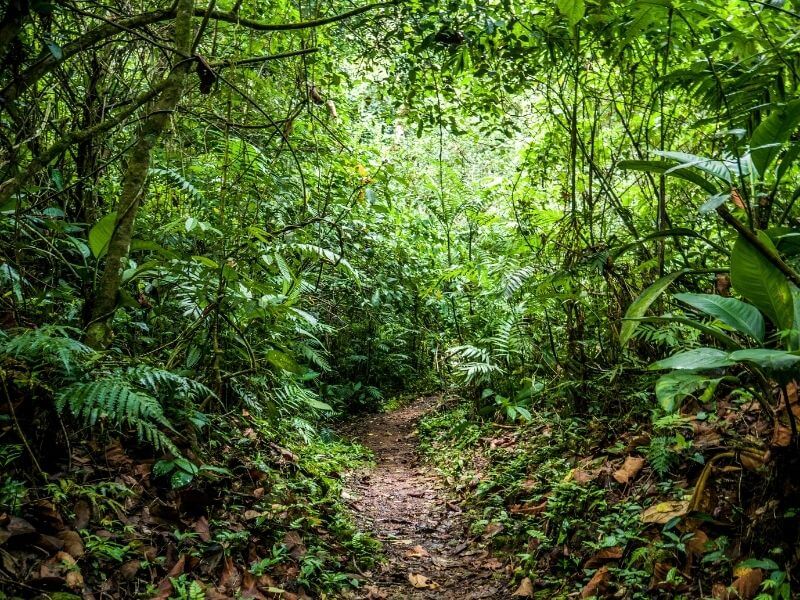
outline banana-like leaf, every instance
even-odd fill
[[[800,360],[800,356],[786,351],[760,348],[746,349],[732,352],[729,357],[737,362],[747,362],[769,370],[779,371],[793,368]]]
[[[759,174],[763,177],[770,165],[779,154],[783,146],[800,123],[800,100],[795,100],[773,111],[754,131],[750,141],[750,154],[752,162]]]
[[[667,175],[685,180],[698,186],[710,194],[716,194],[720,192],[720,188],[712,182],[707,180],[698,173],[684,169],[674,170],[675,164],[669,161],[647,160],[625,160],[617,164],[620,168],[628,170],[634,170],[655,173],[661,175]]]
[[[731,350],[738,349],[742,349],[741,345],[727,334],[721,329],[712,325],[709,325],[696,320],[685,317],[669,315],[663,315],[663,316],[645,317],[635,319],[640,322],[661,324],[674,323],[678,323],[698,330],[712,337],[724,347]]]
[[[737,361],[731,358],[729,353],[725,351],[712,348],[703,347],[677,353],[665,359],[653,363],[649,368],[655,370],[664,369],[687,370],[704,370],[721,368],[735,365]]]
[[[788,279],[764,255],[741,235],[735,243],[731,256],[731,283],[738,293],[753,304],[775,324],[779,329],[788,330],[794,326],[794,305]],[[758,231],[758,237],[777,257],[777,251],[769,237],[763,231]]]
[[[99,259],[107,252],[109,243],[113,234],[116,221],[116,212],[111,212],[100,219],[90,230],[88,236],[88,245],[94,257]]]
[[[694,373],[681,371],[675,371],[661,376],[655,386],[656,397],[663,409],[668,413],[672,413],[679,409],[681,404],[686,397],[702,389],[710,386],[711,394],[723,378],[710,378],[706,376]]]
[[[765,329],[764,318],[756,308],[737,299],[708,294],[679,293],[672,296],[678,300],[723,322],[739,332],[750,336],[763,344]]]
[[[663,276],[643,291],[641,295],[632,302],[625,314],[625,321],[622,326],[620,333],[620,344],[624,346],[630,339],[638,326],[638,318],[643,316],[652,304],[664,291],[672,282],[684,273],[683,270]]]

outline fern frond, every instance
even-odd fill
[[[50,325],[35,329],[29,329],[17,335],[11,336],[0,344],[0,353],[35,364],[48,364],[61,366],[65,374],[70,375],[74,368],[80,364],[81,360],[94,353],[94,350],[77,340],[69,336],[70,333],[79,334],[77,330],[67,327]]]

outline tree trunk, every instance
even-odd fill
[[[138,137],[128,156],[126,169],[116,213],[116,222],[108,247],[104,269],[92,301],[91,318],[86,331],[86,343],[93,347],[102,348],[110,345],[112,334],[112,320],[116,309],[117,299],[134,229],[135,218],[144,195],[151,154],[166,126],[181,97],[185,81],[192,61],[186,58],[191,52],[193,31],[191,22],[193,14],[193,0],[179,0],[175,21],[175,30],[176,63],[168,77],[165,87],[152,106],[152,110],[145,119],[138,133]]]

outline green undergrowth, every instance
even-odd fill
[[[141,449],[101,435],[85,443],[73,444],[71,451],[72,468],[67,474],[58,460],[47,463],[47,468],[60,475],[31,480],[14,467],[24,453],[11,454],[0,480],[0,530],[16,531],[24,522],[25,536],[12,534],[4,546],[15,557],[16,548],[57,536],[79,536],[69,552],[77,558],[71,569],[80,574],[80,585],[69,579],[62,564],[49,567],[55,574],[50,582],[78,593],[84,584],[90,589],[108,589],[118,598],[189,598],[199,590],[208,594],[243,594],[266,590],[289,597],[336,597],[342,589],[360,586],[362,578],[358,571],[374,567],[381,548],[377,541],[357,528],[342,500],[342,473],[368,465],[372,457],[366,448],[339,438],[327,428],[302,433],[244,414],[209,419],[201,432],[205,439],[199,450],[185,449],[186,459],[155,460]]]
[[[673,505],[684,506],[704,461],[684,423],[668,427],[662,418],[577,418],[551,410],[531,411],[531,420],[515,425],[501,424],[478,417],[471,403],[464,401],[428,415],[419,424],[420,445],[425,456],[460,495],[473,536],[511,563],[517,582],[529,579],[535,598],[599,597],[644,598],[701,598],[720,597],[731,584],[736,588],[753,568],[759,569],[751,599],[760,587],[759,600],[785,597],[787,572],[780,565],[787,552],[774,537],[766,545],[751,538],[769,539],[766,535],[749,536],[715,520],[751,524],[751,534],[776,525],[754,522],[752,514],[763,514],[757,498],[740,497],[743,508],[718,506],[714,516],[682,519],[667,512]],[[738,485],[751,490],[763,489],[763,473],[727,475],[721,471],[703,494],[708,498],[731,498]],[[628,482],[617,479],[627,458],[644,461]],[[651,518],[662,509],[664,518]]]

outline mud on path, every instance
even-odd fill
[[[437,406],[440,397],[420,398],[404,408],[388,413],[369,416],[352,425],[343,432],[372,450],[375,455],[376,467],[350,474],[344,496],[361,530],[370,531],[383,542],[387,563],[366,574],[367,580],[359,591],[347,598],[370,599],[414,599],[467,600],[508,598],[512,595],[502,563],[488,554],[479,541],[470,536],[460,508],[453,500],[444,481],[437,477],[433,469],[423,463],[417,451],[416,425],[420,417]]]

